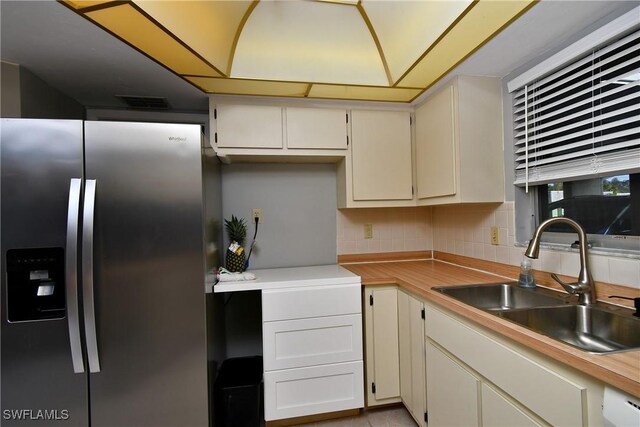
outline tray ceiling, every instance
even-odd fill
[[[534,0],[510,0],[388,1],[372,0],[350,1],[235,1],[64,1],[60,2],[207,93],[410,102],[536,3]]]

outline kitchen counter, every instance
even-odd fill
[[[226,292],[231,292],[296,287],[316,286],[329,284],[334,285],[359,283],[359,276],[336,264],[330,265],[325,265],[304,267],[261,269],[251,270],[247,271],[257,276],[255,280],[240,281],[232,282],[219,282],[213,288],[213,293]]]
[[[630,394],[640,398],[640,351],[603,355],[595,355],[587,353],[465,304],[431,289],[436,286],[493,283],[513,279],[450,263],[437,260],[421,260],[419,261],[377,262],[354,264],[343,264],[343,267],[362,277],[362,284],[366,286],[395,284],[400,287],[427,301],[448,309],[461,316],[567,365]]]

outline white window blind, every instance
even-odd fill
[[[632,32],[615,38],[594,50],[577,58],[551,73],[527,84],[514,92],[515,185],[540,184],[557,181],[611,175],[620,172],[630,173],[640,171],[640,30],[637,26]]]

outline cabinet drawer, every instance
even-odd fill
[[[357,284],[316,286],[298,288],[276,289],[267,289],[262,291],[262,314],[264,322],[272,321],[319,317],[347,314],[361,314],[360,290],[361,286]]]
[[[363,374],[363,365],[362,361],[351,362],[267,372],[264,373],[265,413],[265,419],[268,421],[350,409],[364,407]]]
[[[265,371],[284,369],[342,362],[362,360],[362,322],[360,314],[270,322],[264,322],[263,327],[263,354]]]
[[[567,379],[519,353],[499,343],[438,310],[428,308],[426,319],[426,335],[441,345],[459,359],[522,404],[553,425],[570,425],[575,426],[584,425],[583,415],[586,407],[586,388]]]

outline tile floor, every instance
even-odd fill
[[[403,406],[396,406],[382,409],[373,409],[361,412],[359,416],[348,417],[337,419],[323,421],[301,425],[295,427],[416,427],[417,425],[408,412]]]

